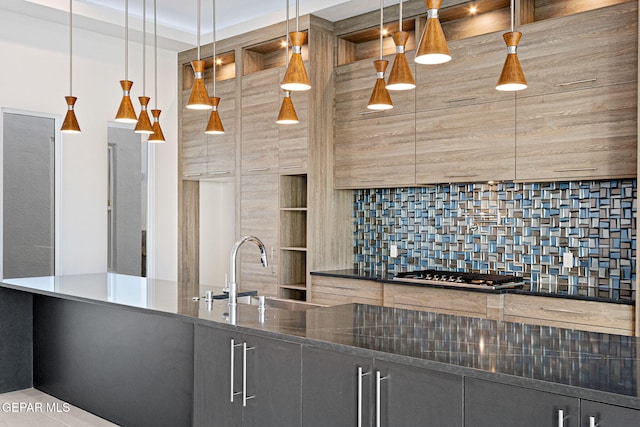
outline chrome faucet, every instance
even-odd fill
[[[267,254],[265,247],[261,240],[254,236],[242,236],[238,241],[236,241],[231,250],[230,259],[230,270],[229,293],[229,300],[228,304],[231,306],[237,306],[237,289],[236,274],[237,254],[241,245],[247,241],[252,241],[258,246],[261,256],[261,262],[264,268],[268,266]]]

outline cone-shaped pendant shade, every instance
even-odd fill
[[[396,53],[393,64],[387,82],[386,88],[389,90],[407,90],[414,89],[416,86],[405,52],[405,47],[409,36],[408,32],[401,31],[394,33],[393,37],[396,47]]]
[[[142,95],[139,99],[141,106],[141,110],[139,115],[137,124],[134,130],[135,133],[148,134],[153,134],[153,128],[151,124],[147,110],[147,106],[151,98]]]
[[[152,109],[151,112],[153,119],[152,128],[154,133],[150,135],[147,142],[159,143],[163,143],[166,141],[162,130],[159,121],[159,117],[162,111],[157,109]]]
[[[220,97],[212,97],[211,100],[212,106],[213,106],[205,133],[208,134],[219,135],[225,133],[225,131],[219,115],[218,108],[220,101]]]
[[[280,124],[295,124],[299,123],[299,120],[290,96],[290,92],[285,92],[285,94],[279,113],[276,123]]]
[[[75,114],[74,107],[77,98],[73,96],[64,96],[68,107],[61,129],[61,133],[80,133],[81,131]]]
[[[522,34],[519,32],[509,32],[502,35],[505,41],[508,49],[508,54],[496,87],[497,90],[504,91],[517,91],[527,88],[527,83],[520,63],[516,51]]]
[[[443,30],[438,17],[438,13],[442,0],[425,0],[428,11],[428,17],[426,27],[423,33],[416,53],[415,62],[422,64],[439,64],[447,62],[451,60],[450,52],[446,40]]]
[[[201,110],[208,110],[212,108],[211,101],[206,89],[206,87],[203,79],[205,67],[205,61],[200,60],[196,60],[191,62],[194,72],[195,78],[189,100],[186,108]]]
[[[377,79],[371,96],[367,108],[374,110],[385,110],[393,108],[393,106],[390,95],[385,85],[384,74],[389,62],[385,60],[375,60],[374,63],[377,75]]]
[[[307,74],[301,54],[302,50],[302,46],[307,38],[307,34],[302,32],[290,32],[289,35],[292,45],[292,55],[287,69],[280,87],[286,91],[303,91],[311,89],[311,83]]]
[[[115,119],[115,121],[123,123],[137,123],[137,118],[136,113],[132,102],[130,96],[130,92],[133,82],[128,80],[121,80],[120,82],[123,92],[123,96],[117,113]]]

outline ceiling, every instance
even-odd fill
[[[286,20],[286,0],[217,0],[216,5],[217,39],[219,40]],[[195,46],[197,30],[197,0],[157,0],[158,35],[160,47],[177,51],[184,50]],[[120,37],[123,33],[125,0],[73,0],[74,26],[106,34]],[[376,0],[299,0],[300,15],[313,14],[331,21],[335,21],[358,15],[379,8],[380,3]],[[2,0],[0,8],[18,13],[66,24],[68,19],[69,0]],[[129,15],[130,37],[134,40],[141,38],[143,0],[129,0]],[[201,0],[201,42],[206,43],[212,41],[212,8],[213,0]],[[147,31],[152,31],[151,25],[153,16],[153,0],[147,0]],[[290,0],[290,16],[295,17],[295,1]],[[399,0],[384,0],[385,6],[397,4]]]

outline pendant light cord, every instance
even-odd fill
[[[128,21],[129,16],[128,7],[128,0],[125,0],[125,80],[128,80],[128,32],[129,28]]]
[[[154,10],[154,86],[155,84],[154,93],[154,101],[155,109],[158,110],[158,101],[157,103],[158,95],[158,80],[157,75],[158,77],[157,56],[158,58],[157,51],[158,51],[157,44],[157,0],[154,0],[153,4]]]
[[[216,97],[216,66],[217,68],[216,59],[216,0],[213,0],[213,10],[212,14],[213,20],[213,56],[212,60],[213,78],[213,96]]]
[[[511,0],[510,4],[511,12],[511,32],[514,32],[514,0]]]
[[[143,96],[146,96],[146,4],[147,0],[143,0],[143,29],[142,64],[142,72],[143,76],[142,81],[143,88],[142,93]]]
[[[383,14],[384,0],[380,0],[380,60],[384,59],[383,58]]]
[[[403,0],[400,0],[399,7],[399,31],[402,32],[403,28]]]
[[[286,64],[285,68],[288,68],[289,62],[289,19],[290,21],[289,6],[290,0],[287,0],[286,13],[286,41],[285,45],[286,53]]]
[[[199,62],[200,58],[200,24],[201,18],[200,20],[201,10],[201,1],[197,0],[197,59]]]
[[[299,32],[299,0],[296,0],[296,32]]]
[[[73,0],[69,0],[69,95],[72,96],[74,91],[72,89],[73,85],[73,80],[72,76],[73,72],[73,8]]]

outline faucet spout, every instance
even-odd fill
[[[237,290],[238,286],[236,277],[237,263],[237,254],[240,248],[245,242],[250,241],[256,244],[260,251],[260,257],[263,267],[268,267],[268,261],[266,249],[262,241],[254,236],[249,235],[241,237],[238,241],[236,241],[231,249],[230,258],[230,269],[229,292],[229,306],[237,306]]]

